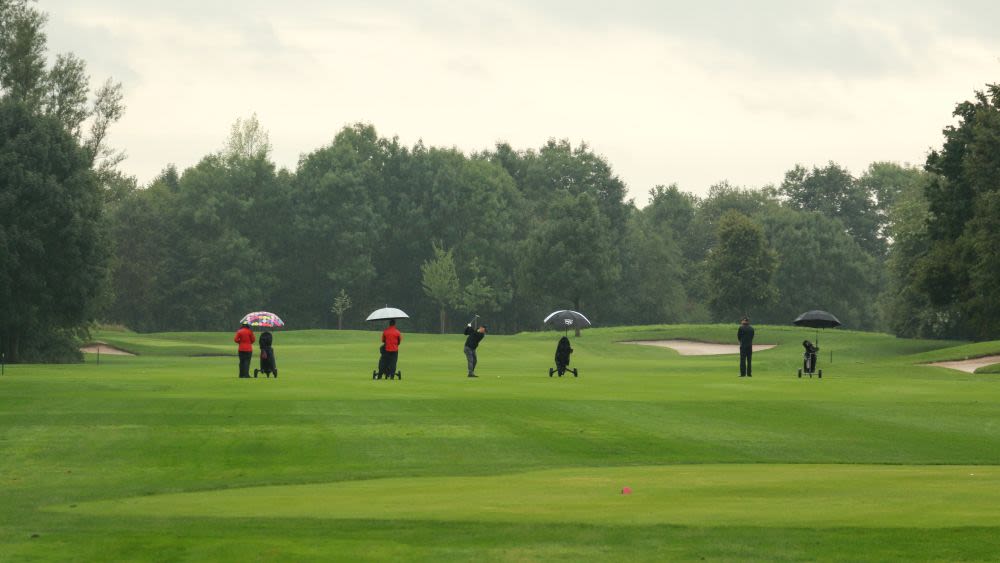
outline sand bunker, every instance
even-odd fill
[[[99,353],[103,355],[135,356],[135,354],[126,351],[101,342],[96,342],[80,348],[80,351],[84,353],[90,353],[95,354]]]
[[[739,354],[739,345],[718,344],[683,340],[663,340],[661,341],[625,341],[620,343],[625,344],[629,344],[671,348],[682,355],[714,355]],[[775,345],[753,345],[754,352],[770,349],[775,347]]]
[[[970,373],[974,373],[976,369],[982,367],[1000,363],[1000,355],[995,355],[959,361],[950,361],[931,363],[927,365],[949,368]]]

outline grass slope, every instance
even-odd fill
[[[580,378],[548,378],[556,338],[551,332],[489,337],[482,343],[478,381],[465,378],[461,335],[405,335],[400,360],[404,381],[371,381],[379,335],[371,332],[302,331],[277,333],[275,344],[281,379],[238,380],[231,334],[98,334],[98,339],[140,354],[71,366],[8,366],[0,391],[0,560],[609,560],[711,559],[716,560],[990,560],[1000,549],[1000,436],[997,377],[919,365],[968,353],[961,343],[901,340],[885,335],[832,331],[820,333],[822,380],[795,378],[803,340],[815,333],[784,327],[758,327],[757,341],[779,347],[755,354],[753,380],[737,378],[736,356],[682,357],[670,350],[620,345],[618,341],[679,338],[730,343],[735,339],[735,326],[670,326],[591,330],[573,341]],[[977,355],[1000,352],[1000,342],[975,344]]]

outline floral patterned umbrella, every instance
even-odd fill
[[[279,328],[284,326],[284,322],[276,315],[272,313],[264,311],[250,312],[241,319],[240,324],[247,324],[254,327],[275,328]]]

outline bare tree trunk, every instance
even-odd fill
[[[446,310],[442,307],[440,310],[440,333],[445,335],[446,331],[446,324],[447,326],[446,317]]]
[[[342,330],[342,314],[338,314],[338,330]]]

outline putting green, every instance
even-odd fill
[[[305,485],[257,487],[149,496],[49,507],[54,510],[105,516],[147,516],[170,517],[375,519],[563,523],[614,525],[647,525],[662,524],[700,526],[730,525],[836,527],[929,528],[1000,525],[1000,470],[995,466],[929,466],[729,464],[715,465],[573,468],[479,477],[392,478]],[[632,495],[621,495],[623,485],[632,488]]]

